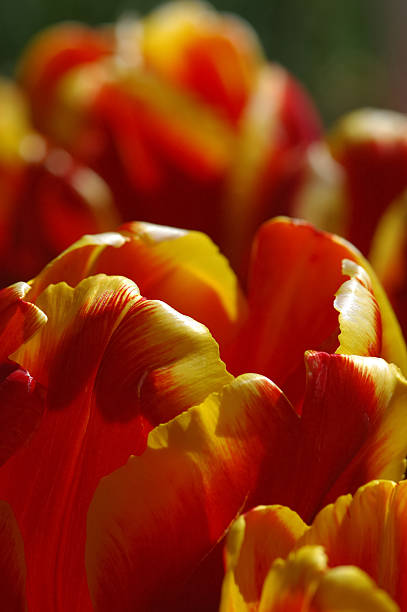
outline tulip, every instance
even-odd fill
[[[390,111],[364,109],[350,113],[339,120],[327,137],[329,148],[325,148],[320,145],[311,148],[305,160],[303,184],[297,193],[292,209],[297,215],[307,219],[319,227],[345,236],[368,256],[381,282],[389,296],[404,332],[407,333],[407,321],[405,313],[406,276],[404,263],[405,243],[405,191],[407,187],[407,118],[402,114]]]
[[[338,610],[406,610],[407,592],[404,577],[404,569],[407,558],[405,545],[407,536],[405,513],[407,497],[407,481],[396,483],[383,480],[364,485],[353,495],[340,496],[334,503],[323,508],[309,527],[294,511],[282,506],[264,506],[253,509],[236,520],[227,538],[225,561],[226,569],[222,592],[221,612],[236,610],[280,610],[292,602],[292,610],[331,610],[333,603]]]
[[[296,82],[282,67],[265,62],[259,41],[248,25],[233,16],[218,14],[205,4],[180,2],[164,5],[141,20],[124,20],[107,29],[96,30],[76,24],[54,26],[37,37],[23,54],[19,74],[20,81],[30,99],[35,126],[86,165],[92,167],[109,185],[124,220],[138,219],[204,231],[220,244],[237,269],[246,266],[252,238],[259,224],[270,216],[288,212],[292,198],[302,181],[302,160],[307,147],[321,136],[320,122],[307,96]],[[233,238],[228,229],[235,227]]]
[[[22,93],[11,83],[0,80],[0,186],[2,201],[2,211],[0,217],[0,261],[1,269],[0,282],[3,287],[18,278],[28,279],[35,274],[51,259],[85,232],[103,231],[116,222],[116,218],[108,188],[94,172],[75,161],[66,151],[52,146],[39,134],[35,132],[30,124],[26,102]]]
[[[220,596],[220,541],[236,515],[261,503],[289,504],[305,520],[311,520],[321,507],[375,477],[401,478],[407,448],[405,418],[407,383],[393,361],[406,373],[406,348],[388,302],[367,262],[347,242],[298,222],[279,218],[263,226],[256,240],[247,297],[243,293],[227,263],[207,237],[197,233],[136,223],[126,225],[120,232],[85,237],[59,256],[21,291],[13,294],[14,307],[4,310],[3,327],[20,325],[16,345],[8,347],[6,355],[45,389],[45,410],[16,444],[0,472],[0,495],[11,505],[24,541],[27,566],[27,597],[29,605],[44,610],[92,609],[86,585],[84,555],[91,598],[95,610],[212,609]],[[219,357],[218,344],[199,320],[212,327],[230,374]],[[10,303],[10,289],[0,299]],[[34,312],[38,324],[28,326]],[[244,373],[258,366],[258,374]]]
[[[367,256],[369,253],[373,236],[379,220],[391,204],[407,187],[407,118],[402,114],[390,111],[367,109],[361,109],[347,115],[337,122],[328,137],[328,141],[332,155],[343,168],[345,175],[345,189],[349,207],[347,224],[343,234]]]

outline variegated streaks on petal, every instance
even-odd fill
[[[156,606],[177,605],[180,610],[178,596],[188,585],[187,578],[216,543],[233,517],[245,507],[250,508],[262,503],[282,503],[296,510],[304,520],[311,520],[319,509],[342,493],[356,490],[361,484],[388,471],[399,474],[407,449],[406,445],[407,433],[403,427],[407,384],[394,367],[377,358],[320,353],[307,354],[307,388],[302,415],[298,417],[276,386],[262,377],[249,375],[241,377],[217,395],[150,434],[149,445],[145,453],[101,482],[88,515],[88,568],[91,592],[97,610],[107,610],[118,600],[123,610],[133,610],[136,601],[141,610]],[[156,551],[158,546],[175,553],[157,566]],[[189,609],[207,609],[214,601],[192,600]],[[209,598],[217,588],[215,579],[206,593]],[[173,585],[174,591],[163,593],[163,583]],[[243,501],[241,493],[247,482],[251,483]],[[233,476],[229,473],[228,460],[233,461]],[[239,414],[239,434],[233,431]],[[214,432],[226,440],[213,439]],[[267,413],[266,422],[262,420],[261,413]],[[202,432],[210,426],[211,435]],[[270,469],[274,461],[279,470]],[[232,583],[228,587],[237,596]],[[219,506],[217,489],[222,502]]]
[[[342,264],[343,274],[352,277],[342,284],[336,294],[334,306],[339,313],[339,321],[341,332],[339,336],[340,345],[335,352],[343,354],[367,356],[379,356],[381,352],[382,323],[379,308],[367,272],[353,261],[345,259]]]
[[[118,232],[110,232],[94,235],[85,235],[73,244],[45,266],[41,272],[33,279],[30,282],[29,292],[28,296],[31,301],[35,302],[38,296],[51,284],[55,284],[61,282],[66,282],[69,286],[74,287],[82,280],[88,276],[92,275],[92,267],[95,260],[106,247],[119,248],[125,244],[127,239]],[[122,276],[126,276],[123,272]]]
[[[0,472],[0,494],[13,505],[26,545],[29,597],[39,609],[62,610],[89,608],[83,560],[86,512],[99,479],[120,466],[132,452],[140,453],[145,449],[147,435],[153,426],[202,401],[211,392],[219,389],[231,379],[219,358],[218,347],[205,327],[173,310],[167,304],[142,299],[135,284],[127,278],[100,275],[83,280],[74,289],[63,283],[50,285],[36,300],[48,315],[48,324],[12,356],[16,361],[29,367],[47,390],[47,412],[28,444],[22,447],[6,464]],[[16,481],[25,483],[24,497],[15,485]],[[52,573],[55,577],[50,588],[49,577]],[[72,546],[73,533],[76,545]]]
[[[306,520],[312,520],[316,510],[346,492],[354,492],[361,485],[375,478],[388,477],[400,479],[404,473],[405,465],[407,430],[406,412],[407,408],[407,382],[394,365],[389,365],[383,359],[320,353],[306,354],[307,372],[307,385],[301,421],[302,428],[293,483],[291,500],[287,504],[298,512]],[[307,487],[302,486],[307,481]]]
[[[271,466],[286,448],[293,446],[292,434],[297,417],[278,388],[265,378],[246,374],[207,399],[203,403],[154,430],[150,435],[147,450],[139,457],[131,458],[127,464],[101,481],[91,505],[88,516],[87,559],[88,578],[95,609],[101,611],[117,606],[124,612],[136,608],[140,610],[165,609],[159,606],[175,605],[182,589],[201,561],[215,545],[249,498],[259,479],[267,479]],[[282,482],[278,480],[269,483],[271,495],[281,496]],[[207,609],[215,600],[190,603],[190,609]],[[214,583],[206,594],[208,598],[220,595]],[[162,550],[166,553],[157,558],[157,550]],[[283,481],[287,470],[281,465]]]
[[[30,288],[29,285],[23,282],[19,282],[0,291],[0,361],[6,360],[13,351],[26,341],[39,329],[46,323],[47,319],[46,315],[35,305],[24,299]]]
[[[205,324],[220,344],[228,343],[236,333],[246,313],[246,304],[237,280],[224,257],[206,235],[198,232],[183,230],[139,222],[125,224],[118,232],[84,237],[51,262],[31,283],[30,299],[34,301],[38,295],[48,284],[63,281],[73,286],[87,276],[100,273],[125,276],[137,283],[141,293],[146,298],[162,300],[179,311]]]
[[[10,612],[26,612],[27,606],[25,590],[26,570],[24,550],[24,544],[14,515],[9,505],[5,501],[0,501],[0,598],[2,608]]]

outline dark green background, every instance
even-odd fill
[[[218,9],[235,12],[247,19],[257,30],[269,58],[280,62],[302,80],[310,91],[328,124],[342,113],[361,105],[380,106],[403,109],[405,72],[404,42],[407,14],[406,0],[304,0],[218,0],[214,4]],[[125,12],[143,14],[157,4],[149,0],[37,0],[0,0],[0,71],[4,74],[12,74],[16,60],[22,48],[32,35],[48,24],[67,19],[81,20],[93,24],[111,21]]]

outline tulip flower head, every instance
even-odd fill
[[[407,384],[396,364],[406,372],[406,349],[389,304],[367,262],[346,242],[298,222],[278,218],[261,228],[254,247],[248,294],[244,294],[228,264],[211,242],[199,233],[135,223],[124,226],[120,232],[85,237],[58,257],[12,299],[5,293],[4,323],[20,331],[5,355],[32,377],[43,391],[41,415],[24,438],[16,442],[0,473],[0,490],[15,514],[25,546],[28,603],[48,609],[97,609],[213,609],[220,599],[222,537],[237,515],[261,503],[286,504],[309,521],[324,505],[375,477],[402,478],[406,451],[405,417]],[[53,568],[60,568],[50,589],[48,580]],[[15,482],[25,482],[24,497]],[[26,327],[34,315],[35,327]]]

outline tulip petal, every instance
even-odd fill
[[[278,218],[263,225],[259,231],[254,245],[249,286],[249,318],[238,344],[239,350],[235,346],[226,359],[233,373],[255,371],[266,375],[278,384],[295,406],[303,394],[303,356],[306,349],[335,352],[339,345],[338,336],[340,332],[337,313],[334,308],[333,297],[343,283],[342,260],[350,260],[365,268],[371,280],[372,289],[381,313],[382,343],[381,353],[376,355],[395,363],[407,374],[407,350],[397,322],[386,297],[371,269],[358,251],[345,241],[333,235],[321,232],[304,222],[282,218]],[[364,315],[372,321],[372,305],[375,301],[363,298],[363,302],[350,295],[349,304],[353,303],[352,312],[362,306]],[[380,338],[380,327],[377,320],[374,333]],[[344,325],[344,314],[340,324]]]
[[[345,169],[347,193],[350,205],[349,225],[345,235],[367,256],[375,228],[381,216],[389,204],[407,188],[407,120],[405,115],[393,111],[364,108],[350,113],[339,120],[329,136],[328,140],[333,156]]]
[[[275,64],[264,64],[257,72],[251,94],[240,121],[240,135],[233,158],[233,164],[228,178],[223,206],[223,220],[225,239],[225,251],[231,261],[234,268],[245,275],[251,242],[257,229],[262,222],[276,215],[289,213],[290,205],[302,179],[305,150],[314,141],[319,140],[321,131],[319,119],[310,100],[300,86],[282,67]],[[234,233],[228,230],[233,223]]]
[[[0,501],[0,597],[2,608],[8,612],[26,612],[27,608],[25,589],[26,571],[23,541],[14,515],[9,505],[3,501]]]
[[[124,611],[133,609],[136,603],[140,610],[178,604],[176,589],[183,589],[199,563],[219,540],[232,519],[243,507],[250,508],[261,503],[283,503],[293,508],[306,520],[312,519],[318,509],[342,492],[355,490],[361,484],[385,471],[400,472],[407,449],[407,432],[399,424],[405,422],[407,384],[396,368],[380,359],[321,353],[307,354],[307,391],[301,418],[297,416],[277,387],[262,377],[251,375],[242,376],[221,392],[151,433],[148,447],[144,454],[101,481],[88,514],[87,564],[90,589],[96,610],[108,610],[116,601]],[[157,568],[156,552],[158,548],[167,551],[167,555]],[[231,404],[234,408],[233,421],[239,432],[230,433]],[[222,490],[222,504],[216,503],[217,487]],[[195,599],[186,609],[201,609]],[[216,591],[216,580],[212,580],[209,593]],[[170,592],[163,592],[163,584],[169,585]],[[217,413],[226,421],[221,427]],[[279,465],[278,471],[269,469],[272,464]],[[262,412],[267,414],[266,421],[260,421]],[[220,437],[222,433],[227,437],[227,446]],[[138,502],[138,490],[144,493]],[[211,430],[203,433],[211,423]],[[217,510],[210,509],[213,502]]]
[[[0,362],[5,361],[13,351],[19,348],[20,345],[26,341],[42,326],[46,323],[47,319],[46,315],[35,305],[24,299],[30,288],[28,284],[19,282],[0,291]]]
[[[229,341],[237,333],[240,323],[244,319],[246,307],[244,299],[236,278],[225,259],[207,236],[198,232],[182,230],[138,222],[125,224],[119,232],[84,237],[51,262],[31,283],[30,299],[34,301],[38,295],[48,284],[63,281],[73,286],[87,276],[100,273],[112,275],[120,274],[136,282],[143,296],[150,299],[160,299],[179,311],[205,324],[218,342],[222,345]]]
[[[222,588],[222,599],[220,612],[248,611],[257,609],[257,604],[260,600],[264,580],[274,561],[278,558],[285,558],[294,547],[296,542],[308,527],[295,512],[285,507],[279,506],[260,506],[237,518],[227,537],[225,566],[226,572]]]
[[[286,447],[292,445],[291,433],[297,417],[278,388],[266,379],[255,375],[244,375],[200,404],[151,432],[147,450],[139,457],[130,458],[127,464],[100,482],[88,513],[87,550],[88,581],[96,611],[118,608],[123,612],[134,610],[166,609],[172,605],[200,563],[223,535],[230,523],[244,506],[259,478],[270,480],[270,468]],[[270,483],[270,494],[278,497],[281,482]],[[208,603],[194,601],[188,609],[208,609]],[[206,594],[220,596],[212,583]],[[157,550],[162,550],[164,554],[157,558]],[[283,465],[281,471],[287,473]]]
[[[398,607],[385,592],[380,590],[369,577],[356,567],[342,567],[330,570],[327,566],[327,558],[322,548],[315,546],[306,546],[289,555],[286,561],[279,560],[275,562],[265,581],[262,596],[258,610],[262,612],[347,612],[351,610],[355,612],[397,612]]]
[[[233,122],[237,121],[247,100],[255,73],[261,58],[260,46],[255,34],[248,25],[230,15],[216,14],[203,3],[180,2],[176,4],[167,4],[151,13],[144,21],[141,42],[143,55],[148,67],[168,80],[192,91]]]
[[[80,24],[61,24],[52,27],[42,33],[33,40],[27,49],[20,64],[20,81],[29,95],[36,124],[44,129],[51,124],[52,128],[57,120],[52,111],[60,81],[65,74],[74,68],[83,64],[93,63],[108,56],[112,51],[112,40],[104,33],[98,32]]]
[[[0,465],[4,464],[30,436],[34,432],[40,421],[45,409],[45,390],[41,388],[27,371],[10,362],[5,362],[0,365]]]
[[[407,195],[405,191],[387,210],[378,223],[372,244],[369,259],[390,299],[403,331],[405,338],[407,335],[407,295],[406,288],[407,284],[406,263],[405,255],[407,248]]]
[[[282,502],[296,510],[306,520],[311,520],[317,508],[321,508],[345,492],[354,492],[361,485],[374,478],[389,478],[400,479],[404,473],[407,450],[407,382],[396,367],[376,358],[308,353],[306,357],[307,373],[307,385],[301,421],[301,434],[291,500]],[[307,487],[302,486],[307,481]]]
[[[29,598],[38,609],[87,610],[89,606],[84,569],[85,516],[98,480],[124,463],[131,452],[143,452],[148,431],[156,424],[203,400],[209,394],[231,380],[219,358],[218,347],[205,327],[175,312],[167,305],[141,298],[136,285],[126,278],[100,275],[83,280],[74,290],[64,283],[49,286],[36,300],[48,317],[48,324],[12,356],[19,364],[24,363],[47,389],[47,413],[29,442],[5,464],[0,472],[0,494],[11,503],[17,517],[26,546]],[[24,497],[15,482],[25,483]],[[50,573],[56,574],[52,589],[49,584]]]
[[[342,264],[342,271],[344,275],[350,275],[350,279],[342,284],[336,294],[334,305],[335,309],[339,311],[339,323],[341,331],[339,338],[340,344],[336,352],[343,354],[366,356],[377,356],[381,354],[381,344],[382,326],[379,307],[373,292],[369,276],[363,268],[351,260],[345,259]]]
[[[401,610],[405,610],[407,603],[407,586],[405,582],[405,574],[407,570],[407,524],[406,520],[407,502],[407,481],[396,483],[385,481],[375,481],[361,487],[354,496],[344,496],[325,508],[318,514],[309,530],[299,539],[298,546],[305,544],[322,544],[327,552],[330,565],[335,566],[352,563],[360,567],[370,575],[381,588],[385,589],[400,606]]]

